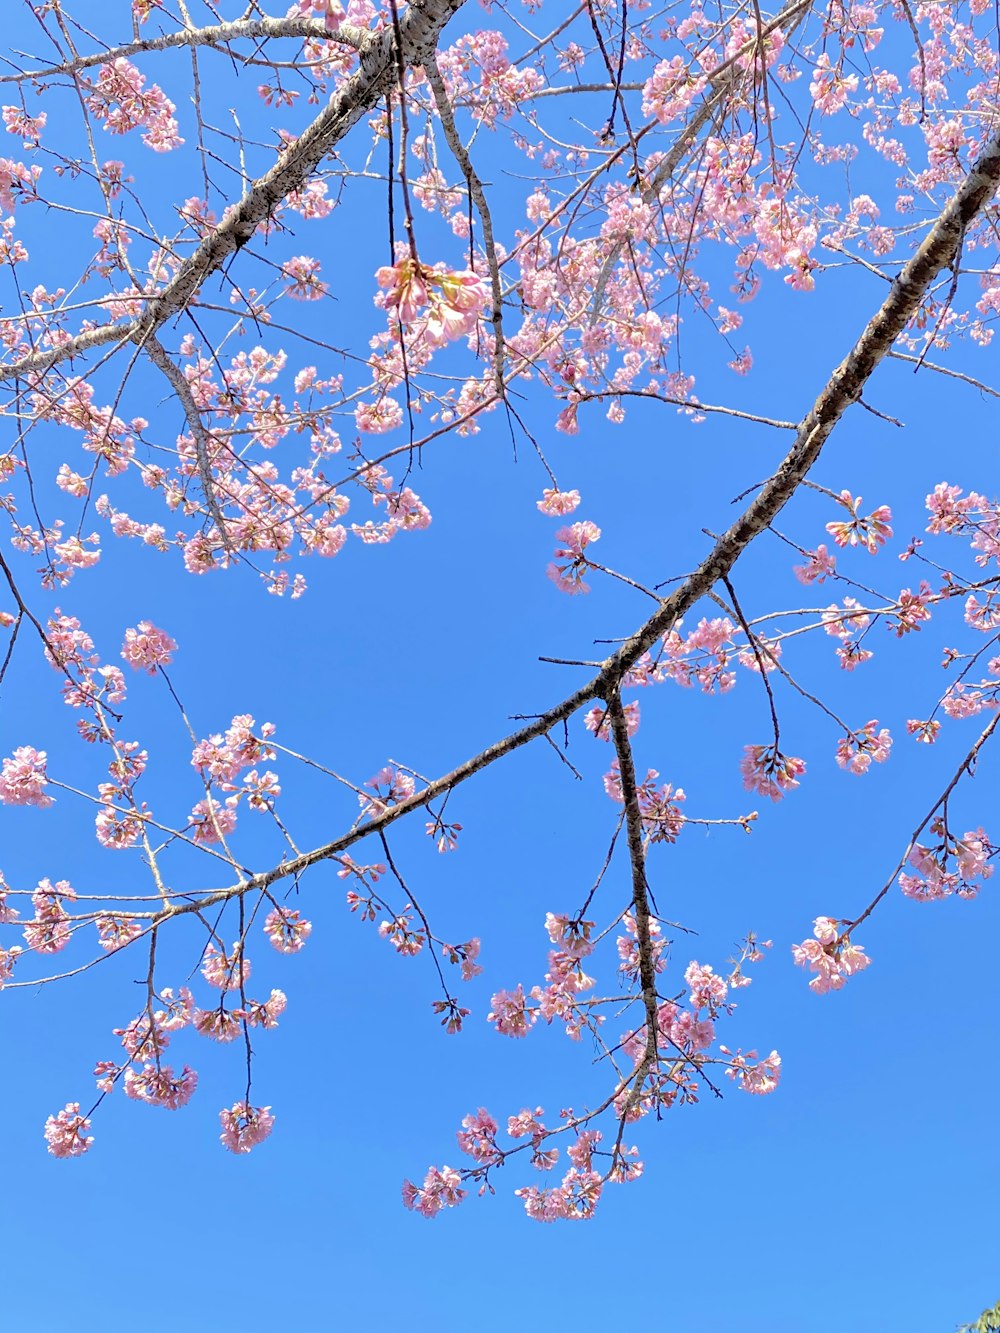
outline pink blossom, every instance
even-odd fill
[[[838,765],[855,774],[863,774],[867,772],[872,762],[882,763],[888,759],[893,741],[887,728],[883,728],[876,733],[877,720],[871,720],[858,732],[852,732],[841,738],[837,745],[836,758]]]
[[[764,638],[755,637],[750,647],[740,650],[736,658],[744,668],[759,673],[763,667],[765,674],[776,670],[784,649],[779,641],[770,641]]]
[[[710,619],[702,618],[695,629],[688,634],[685,646],[688,651],[701,650],[716,655],[720,654],[731,644],[735,627],[728,617]]]
[[[0,990],[4,987],[5,983],[10,980],[17,960],[23,951],[20,946],[15,945],[8,949],[0,948]]]
[[[422,1187],[417,1187],[409,1181],[404,1181],[402,1192],[403,1202],[407,1208],[418,1212],[426,1218],[432,1218],[444,1207],[456,1207],[466,1196],[466,1191],[460,1187],[461,1177],[457,1171],[445,1165],[440,1169],[432,1167],[428,1171]]]
[[[247,1002],[247,1021],[250,1027],[261,1027],[267,1030],[271,1030],[278,1026],[278,1019],[287,1006],[287,995],[279,989],[272,989],[269,999],[264,1002],[251,1000]]]
[[[69,943],[70,935],[69,918],[62,904],[64,899],[71,901],[76,898],[76,893],[67,881],[58,881],[54,887],[48,878],[43,878],[32,893],[34,918],[25,923],[23,933],[29,948],[41,953],[50,954],[60,951]]]
[[[124,1029],[113,1029],[114,1035],[121,1037],[121,1043],[131,1059],[140,1059],[144,1061],[158,1060],[170,1043],[170,1033],[165,1024],[161,1022],[158,1011],[151,1022],[148,1013],[144,1012],[130,1022]]]
[[[870,623],[870,616],[860,610],[860,604],[855,598],[847,596],[843,600],[843,610],[835,603],[829,606],[822,614],[822,620],[826,634],[846,640],[864,630]]]
[[[189,823],[195,843],[203,845],[218,843],[235,829],[237,820],[236,807],[239,797],[230,797],[222,804],[213,797],[209,797],[194,806],[189,817]]]
[[[727,985],[724,979],[715,974],[711,966],[692,961],[684,973],[685,981],[689,989],[693,1008],[698,1009],[707,1009],[714,1014],[725,1002],[727,994]]]
[[[194,1009],[194,996],[188,987],[181,987],[176,996],[171,988],[164,988],[159,997],[165,1008],[156,1011],[155,1016],[159,1028],[166,1033],[187,1027],[191,1022]]]
[[[286,288],[286,294],[296,300],[309,301],[321,299],[327,292],[327,285],[317,277],[321,266],[319,261],[307,256],[297,256],[285,262],[281,272],[289,284]]]
[[[535,1186],[518,1188],[513,1193],[524,1201],[526,1215],[533,1220],[544,1222],[550,1222],[568,1217],[568,1199],[562,1189],[540,1190]]]
[[[380,937],[389,940],[402,956],[414,956],[422,950],[426,941],[426,934],[422,927],[412,931],[412,919],[404,908],[404,912],[389,920],[382,921],[377,929]]]
[[[595,925],[595,921],[576,919],[571,921],[567,916],[546,913],[545,927],[551,941],[555,945],[565,954],[573,958],[582,958],[592,954],[594,947],[590,937]]]
[[[975,508],[979,497],[972,494],[961,500],[962,488],[942,482],[935,487],[933,492],[926,497],[926,506],[932,517],[926,531],[937,534],[960,531],[966,525],[968,513]]]
[[[479,937],[475,937],[459,945],[442,944],[442,952],[451,964],[459,964],[462,980],[469,981],[482,973],[483,969],[476,961],[480,953],[481,943]]]
[[[825,544],[821,544],[813,551],[806,552],[808,564],[793,567],[795,575],[800,582],[807,585],[816,582],[823,582],[825,578],[834,574],[836,567],[836,557],[830,554]]]
[[[1000,628],[1000,599],[994,589],[986,593],[985,599],[982,603],[973,593],[965,602],[964,618],[967,624],[985,633]]]
[[[120,850],[134,846],[141,839],[143,823],[138,814],[122,812],[110,805],[104,805],[95,817],[96,837],[101,846],[113,850]]]
[[[598,739],[608,742],[612,739],[612,728],[606,707],[597,705],[584,716],[584,723],[587,729],[595,734]],[[626,725],[627,733],[630,737],[637,732],[640,722],[640,713],[639,704],[634,701],[625,705],[623,709]]]
[[[192,1015],[192,1025],[198,1034],[225,1044],[235,1040],[242,1035],[245,1015],[243,1010],[230,1010],[221,1005],[211,1010],[195,1009]]]
[[[90,1127],[90,1120],[80,1115],[80,1103],[69,1103],[58,1114],[47,1118],[44,1132],[50,1154],[59,1158],[67,1158],[80,1156],[88,1150],[94,1141],[93,1136],[87,1136],[86,1132]]]
[[[916,719],[909,719],[906,723],[906,731],[918,741],[927,744],[934,744],[941,726],[940,721],[934,720],[923,721]]]
[[[312,930],[312,922],[300,917],[300,911],[281,907],[274,907],[264,921],[264,931],[273,947],[279,952],[289,954],[298,952],[304,945]]]
[[[376,403],[360,403],[355,411],[355,420],[358,428],[361,432],[380,434],[396,428],[402,423],[403,413],[400,404],[389,395],[383,395]]]
[[[476,1113],[466,1116],[462,1122],[463,1129],[457,1133],[457,1140],[461,1151],[472,1157],[479,1165],[491,1165],[501,1162],[503,1155],[496,1144],[497,1123],[484,1108],[480,1108]]]
[[[388,292],[383,303],[396,310],[403,325],[414,325],[423,312],[423,336],[431,346],[440,346],[469,332],[476,326],[479,314],[489,298],[489,288],[480,276],[469,270],[450,272],[441,266],[427,267],[408,255],[391,266],[380,268],[376,275],[379,285]]]
[[[574,1166],[581,1170],[587,1171],[591,1170],[592,1158],[597,1146],[603,1139],[603,1133],[599,1130],[582,1130],[577,1132],[577,1138],[567,1147],[567,1155]]]
[[[109,953],[123,948],[142,933],[142,925],[140,921],[111,914],[99,918],[96,923],[101,947]]]
[[[375,796],[369,798],[359,794],[363,818],[374,818],[383,813],[389,808],[403,803],[415,794],[415,781],[412,775],[390,766],[385,766],[364,784],[375,791]]]
[[[911,631],[919,630],[921,623],[931,619],[931,612],[926,607],[932,596],[932,589],[926,581],[922,581],[919,592],[915,595],[909,588],[901,590],[898,600],[898,608],[895,614],[894,634],[900,638]]]
[[[251,1107],[246,1100],[235,1102],[231,1108],[220,1111],[219,1117],[222,1128],[220,1142],[230,1151],[236,1154],[248,1153],[267,1138],[273,1130],[274,1120],[270,1107]]]
[[[848,642],[834,650],[839,660],[841,668],[848,671],[852,671],[858,666],[871,659],[873,652],[867,649],[861,649],[859,642]]]
[[[0,109],[5,130],[10,134],[23,139],[25,148],[36,145],[46,124],[47,116],[46,112],[40,112],[37,116],[31,117],[22,108],[11,105],[5,105]]]
[[[389,292],[385,302],[397,310],[401,323],[410,324],[416,319],[421,307],[426,305],[429,299],[427,287],[423,276],[424,268],[408,256],[393,265],[379,268],[375,274],[378,285]]]
[[[508,1136],[514,1139],[530,1135],[536,1141],[540,1143],[545,1133],[545,1127],[538,1118],[543,1114],[543,1109],[539,1107],[533,1112],[525,1108],[517,1115],[508,1117],[507,1130]]]
[[[744,780],[744,787],[777,801],[789,790],[799,785],[798,779],[805,771],[806,765],[802,759],[783,755],[775,745],[763,746],[745,746],[743,759],[740,765]]]
[[[576,489],[564,492],[551,488],[543,490],[543,499],[535,503],[536,507],[544,514],[555,517],[562,516],[574,511],[580,504],[581,498],[580,494]]]
[[[752,1065],[748,1062],[757,1058],[757,1051],[750,1051],[744,1056],[739,1050],[732,1059],[730,1066],[726,1071],[727,1075],[737,1081],[742,1090],[754,1095],[765,1095],[775,1090],[780,1080],[781,1066],[781,1058],[777,1051],[772,1051],[768,1057]],[[723,1046],[723,1052],[728,1053]]]
[[[211,985],[225,991],[232,989],[239,990],[244,986],[251,973],[251,964],[243,955],[243,950],[239,943],[234,943],[231,955],[227,955],[210,942],[205,948],[201,970],[204,978]]]
[[[121,57],[100,67],[97,80],[86,99],[88,108],[103,119],[103,128],[113,134],[124,134],[136,128],[145,128],[142,141],[156,152],[166,152],[184,143],[177,133],[178,125],[173,116],[175,106],[155,83],[146,89],[144,76],[126,59]]]
[[[28,745],[14,750],[13,756],[4,758],[0,775],[0,802],[13,805],[32,805],[45,809],[53,803],[53,799],[45,794],[44,789],[47,784],[46,763],[46,751],[38,751]]]
[[[996,850],[982,828],[966,832],[960,840],[949,834],[943,818],[939,817],[931,824],[931,831],[941,839],[935,847],[929,847],[916,843],[907,858],[918,874],[900,873],[899,885],[905,895],[919,902],[936,901],[952,895],[967,899],[976,898],[981,886],[976,880],[985,880],[993,874],[994,868],[991,859]]]
[[[563,1178],[561,1191],[565,1202],[565,1216],[576,1219],[588,1219],[593,1216],[595,1210],[603,1189],[603,1178],[599,1172],[586,1170],[570,1170]]]
[[[519,984],[515,992],[500,990],[491,997],[491,1009],[487,1016],[487,1021],[495,1024],[498,1033],[516,1038],[525,1037],[536,1020],[537,1012],[527,1008],[523,985]]]
[[[824,51],[818,56],[813,78],[809,86],[809,90],[817,108],[824,115],[833,114],[844,107],[850,94],[856,92],[858,87],[858,75],[853,73],[844,76],[839,65],[832,68],[829,54]]]
[[[862,545],[873,555],[892,535],[890,507],[884,505],[879,507],[866,517],[859,516],[861,497],[853,497],[847,489],[840,494],[840,502],[848,511],[851,517],[848,522],[830,522],[825,527],[839,547]]]
[[[276,773],[269,771],[261,774],[255,769],[243,777],[243,788],[247,795],[247,805],[254,810],[264,812],[274,809],[274,803],[281,795],[281,787]]]
[[[814,923],[814,938],[792,946],[793,957],[796,965],[807,966],[815,975],[808,984],[814,992],[820,994],[842,988],[847,978],[867,967],[871,960],[866,955],[862,946],[853,944],[848,933],[841,938],[837,927],[850,924],[821,916]]]
[[[0,873],[0,925],[10,924],[17,921],[19,917],[19,911],[7,902],[7,898],[11,891],[1,871]]]
[[[590,521],[583,521],[557,530],[556,540],[565,544],[554,551],[555,561],[547,567],[547,575],[561,591],[572,594],[587,593],[590,587],[583,580],[583,575],[590,564],[583,552],[589,544],[600,539],[601,530]],[[565,561],[562,565],[558,564],[559,559]]]
[[[139,621],[137,628],[126,630],[121,657],[136,670],[144,670],[151,674],[155,674],[157,668],[168,665],[177,646],[171,637],[148,621]]]
[[[186,1064],[180,1075],[176,1075],[170,1066],[145,1063],[140,1071],[131,1066],[126,1070],[123,1084],[126,1095],[132,1099],[173,1110],[185,1106],[193,1095],[198,1083],[198,1074]]]

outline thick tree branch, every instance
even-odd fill
[[[658,1045],[658,1019],[656,981],[648,887],[646,879],[642,818],[639,803],[631,745],[619,691],[615,688],[608,700],[608,712],[611,720],[612,736],[618,760],[632,878],[632,904],[635,916],[640,990],[646,1017],[646,1050],[638,1064],[634,1080],[620,1118],[623,1125],[641,1096],[643,1083],[656,1064]]]
[[[235,554],[225,523],[225,519],[218,502],[212,469],[213,436],[206,428],[188,382],[182,370],[171,359],[158,338],[151,334],[145,338],[144,346],[150,358],[168,381],[180,403],[191,433],[207,510],[219,533],[220,540],[228,553]]]

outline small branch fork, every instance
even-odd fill
[[[986,726],[962,761],[943,792],[914,831],[899,861],[877,894],[855,920],[846,923],[840,939],[847,939],[853,930],[868,918],[889,891],[906,864],[920,836],[939,810],[946,809],[949,798],[963,776],[972,773],[981,750],[1000,725],[1000,712],[997,712]]]
[[[212,435],[205,427],[187,379],[180,368],[171,359],[157,337],[151,333],[144,339],[144,346],[151,360],[169,382],[180,403],[192,437],[207,510],[218,531],[220,540],[226,551],[233,555],[233,547],[216,493],[211,458],[214,441]]]

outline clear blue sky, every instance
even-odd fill
[[[513,1188],[539,1182],[516,1162],[496,1176],[497,1194],[426,1222],[401,1208],[399,1185],[435,1164],[464,1165],[453,1138],[463,1116],[484,1105],[501,1121],[525,1107],[581,1109],[606,1087],[588,1049],[548,1029],[517,1043],[496,1036],[484,1021],[494,989],[541,981],[548,945],[543,916],[579,906],[603,861],[615,815],[599,781],[609,756],[573,718],[569,732],[580,784],[543,744],[510,757],[453,795],[448,812],[465,826],[458,853],[439,857],[418,828],[393,835],[393,851],[444,939],[482,936],[484,974],[461,991],[474,1013],[461,1037],[444,1037],[430,1009],[436,994],[428,958],[402,959],[344,907],[344,883],[323,865],[305,878],[300,905],[315,931],[299,957],[253,949],[259,988],[282,987],[290,999],[278,1031],[255,1040],[254,1098],[276,1114],[274,1135],[249,1157],[233,1158],[218,1145],[218,1110],[243,1094],[242,1052],[180,1034],[175,1048],[202,1076],[191,1106],[175,1113],[138,1106],[116,1091],[95,1116],[93,1151],[68,1164],[45,1155],[42,1122],[69,1099],[89,1102],[94,1062],[118,1053],[112,1031],[140,1009],[144,956],[120,955],[84,979],[1,996],[4,1327],[26,1333],[119,1330],[397,1329],[490,1333],[568,1323],[586,1331],[639,1320],[668,1333],[811,1333],[949,1330],[1000,1296],[992,1202],[996,1189],[996,897],[991,883],[977,901],[914,905],[894,890],[859,936],[874,964],[839,994],[815,997],[789,955],[817,915],[852,916],[872,897],[979,729],[975,720],[947,725],[938,747],[915,746],[903,729],[944,687],[939,652],[962,637],[954,610],[902,645],[880,629],[875,659],[852,678],[835,671],[829,638],[787,650],[797,674],[857,726],[876,716],[897,740],[891,762],[858,779],[835,767],[836,729],[779,684],[783,736],[809,764],[807,780],[777,808],[743,792],[737,767],[744,743],[768,740],[767,701],[747,672],[721,700],[665,685],[643,693],[637,760],[688,791],[687,814],[714,818],[761,809],[753,835],[691,827],[649,861],[659,908],[698,934],[676,937],[671,966],[678,978],[691,957],[721,968],[747,929],[775,943],[718,1035],[726,1044],[782,1053],[782,1086],[766,1099],[727,1092],[636,1127],[645,1177],[607,1191],[593,1222],[542,1226],[527,1221]],[[199,735],[225,729],[235,712],[276,723],[277,740],[362,783],[391,757],[435,776],[507,732],[510,715],[540,712],[579,684],[579,672],[536,660],[599,656],[592,640],[628,634],[648,612],[639,594],[595,581],[589,598],[563,598],[544,576],[556,524],[534,512],[545,475],[523,441],[515,461],[506,427],[495,413],[476,438],[437,441],[411,483],[435,515],[429,531],[304,566],[311,590],[298,602],[274,599],[247,570],[193,579],[170,557],[107,538],[100,567],[35,607],[77,613],[112,662],[125,628],[148,616],[181,645],[171,677]],[[731,499],[772,472],[788,437],[715,417],[696,427],[667,409],[634,409],[616,431],[594,410],[575,439],[554,433],[550,408],[536,403],[534,423],[562,485],[583,492],[580,513],[604,529],[597,557],[650,585],[686,572],[732,515]],[[996,484],[996,408],[970,387],[887,363],[866,396],[906,430],[854,408],[829,443],[815,480],[894,507],[896,540],[876,562],[858,555],[844,568],[893,592],[920,577],[895,557],[924,526],[923,497],[941,479],[991,494]],[[695,328],[688,346],[703,397],[786,419],[802,416],[884,292],[873,275],[834,273],[803,297],[774,281],[746,316],[756,369],[738,380]],[[52,811],[0,808],[0,866],[12,886],[68,877],[80,892],[128,892],[146,883],[136,859],[97,848],[92,809],[63,795]],[[316,308],[284,307],[334,342],[356,346],[385,242],[375,190],[326,224],[302,224],[291,253],[317,252],[339,299]],[[49,750],[51,771],[97,780],[31,644],[24,643],[0,698],[0,752],[28,742]],[[129,720],[153,757],[146,795],[156,812],[181,821],[199,795],[177,714],[159,681],[130,676]],[[285,808],[299,846],[319,845],[352,822],[354,799],[279,758]],[[778,542],[761,540],[738,567],[734,583],[748,614],[804,600]],[[997,828],[997,758],[989,753],[956,798],[956,826]],[[35,211],[18,223],[38,237],[37,281],[57,281],[59,245],[83,244],[65,223]],[[808,547],[823,539],[832,503],[807,495],[777,525]],[[180,426],[158,383],[140,371],[129,392],[165,439]],[[202,941],[187,925],[164,948],[161,984],[185,984]],[[188,157],[155,160],[154,204],[196,192]],[[50,501],[65,442],[54,431],[37,437],[41,493]],[[275,842],[243,816],[244,854],[255,867],[276,859]],[[628,865],[616,860],[605,887],[604,920],[628,900]],[[957,348],[952,364],[989,379],[995,355]],[[226,881],[212,866],[178,862],[201,888]],[[286,341],[293,369],[321,356]],[[826,587],[803,596],[820,606],[841,595]]]

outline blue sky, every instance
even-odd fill
[[[916,746],[902,730],[944,688],[939,653],[962,635],[954,610],[902,644],[880,630],[876,658],[852,677],[834,671],[832,640],[822,637],[788,650],[798,675],[857,726],[876,716],[897,738],[892,761],[857,779],[834,765],[837,732],[789,690],[776,687],[787,749],[807,758],[808,778],[777,808],[741,790],[741,746],[769,739],[766,699],[749,673],[722,699],[662,686],[644,692],[636,761],[688,791],[687,813],[712,819],[760,809],[755,831],[692,828],[650,858],[650,879],[662,911],[697,934],[675,937],[671,966],[678,978],[691,957],[721,968],[747,929],[775,943],[718,1035],[730,1046],[782,1052],[782,1086],[766,1099],[729,1090],[635,1129],[646,1171],[640,1182],[608,1189],[593,1222],[539,1226],[526,1220],[513,1188],[537,1182],[516,1161],[496,1176],[497,1194],[426,1222],[401,1208],[399,1186],[434,1163],[463,1164],[453,1138],[463,1116],[484,1105],[501,1121],[525,1107],[581,1109],[606,1087],[589,1048],[548,1029],[511,1043],[484,1022],[493,990],[541,981],[548,945],[544,914],[576,909],[601,866],[615,819],[599,778],[610,756],[572,719],[570,754],[582,783],[541,743],[511,756],[452,795],[448,812],[465,825],[458,853],[438,857],[419,827],[392,835],[393,851],[443,939],[482,937],[484,974],[461,991],[473,1013],[461,1037],[444,1037],[430,1009],[437,992],[427,955],[404,960],[345,909],[343,882],[325,865],[304,879],[299,905],[315,926],[304,952],[286,959],[259,942],[251,954],[262,989],[282,987],[290,999],[278,1031],[255,1039],[254,1098],[276,1113],[275,1134],[249,1157],[233,1158],[218,1145],[218,1110],[243,1094],[242,1054],[182,1033],[175,1045],[202,1077],[192,1105],[175,1113],[135,1105],[116,1091],[95,1116],[91,1154],[68,1164],[45,1155],[42,1122],[68,1100],[89,1100],[94,1062],[117,1053],[112,1032],[140,1008],[144,957],[117,956],[83,979],[2,995],[3,1096],[5,1315],[12,1330],[239,1329],[393,1328],[496,1331],[568,1321],[592,1329],[637,1316],[670,1333],[810,1333],[948,1330],[998,1297],[991,1200],[1000,1181],[995,1150],[996,895],[920,906],[892,892],[859,936],[874,964],[839,994],[815,997],[789,955],[817,915],[852,916],[874,895],[980,728],[976,720],[948,724],[937,747]],[[649,613],[641,594],[594,579],[589,598],[563,598],[544,576],[556,524],[534,511],[545,474],[494,413],[476,438],[436,441],[411,482],[435,515],[428,531],[305,565],[310,591],[297,603],[269,597],[249,570],[192,579],[169,557],[107,538],[100,567],[35,607],[78,613],[107,661],[116,661],[123,629],[148,616],[179,642],[171,678],[199,736],[224,729],[236,712],[276,723],[277,740],[362,783],[392,757],[436,776],[572,690],[581,673],[537,660],[599,656],[593,640],[625,635]],[[773,471],[788,437],[716,417],[698,425],[647,404],[612,431],[595,408],[575,439],[554,433],[551,408],[533,399],[534,422],[562,485],[582,491],[580,513],[604,530],[595,557],[647,584],[685,573],[732,516],[731,499]],[[903,431],[855,407],[831,439],[814,479],[894,507],[896,539],[878,560],[855,554],[843,567],[893,593],[920,576],[895,556],[924,525],[923,498],[941,479],[992,494],[996,475],[996,408],[971,388],[896,364],[883,365],[866,399],[907,423]],[[687,344],[704,398],[783,418],[801,417],[883,293],[872,275],[832,273],[805,297],[773,281],[745,315],[756,368],[739,380],[696,328]],[[146,883],[137,860],[96,846],[92,808],[62,795],[53,811],[0,808],[0,866],[12,886],[68,876],[80,892],[128,892]],[[375,191],[334,215],[329,238],[300,227],[301,248],[319,253],[338,300],[291,311],[337,344],[357,340],[384,245]],[[0,751],[36,744],[68,782],[98,780],[32,644],[22,644],[0,698]],[[179,716],[160,681],[130,676],[129,724],[153,755],[146,795],[156,812],[182,821],[199,794]],[[351,824],[355,798],[279,757],[285,809],[300,847],[318,845]],[[797,589],[788,550],[762,537],[733,578],[747,614],[843,594]],[[988,753],[956,798],[956,826],[990,825],[997,803],[996,757]],[[807,494],[777,525],[811,547],[836,513],[830,500]],[[40,281],[80,235],[39,210],[33,213]],[[161,984],[184,984],[202,941],[186,924],[163,946]],[[163,438],[179,430],[178,414],[145,370],[129,386]],[[255,867],[277,859],[276,840],[243,816],[240,849]],[[61,438],[38,433],[40,493],[52,505]],[[615,860],[599,915],[612,918],[628,900],[628,863]],[[181,156],[163,160],[158,206],[188,193]],[[988,379],[991,354],[958,348],[949,363]],[[220,869],[177,860],[200,888],[227,881]],[[321,355],[287,344],[296,367]]]

